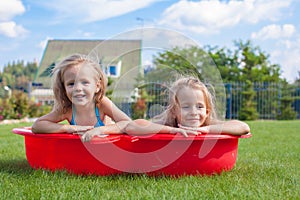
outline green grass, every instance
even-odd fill
[[[52,172],[40,170],[33,170],[26,161],[23,137],[11,133],[12,128],[26,126],[31,124],[3,125],[0,126],[0,199],[161,199],[272,199],[300,199],[300,121],[256,121],[254,122],[249,122],[253,136],[252,138],[239,140],[239,149],[238,158],[235,167],[232,171],[226,172],[220,175],[206,177],[196,176],[187,176],[178,178],[166,177],[148,177],[145,175],[124,175],[103,177],[97,176],[81,176],[71,175],[65,172]]]

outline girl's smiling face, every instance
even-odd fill
[[[92,68],[87,65],[78,65],[76,66],[71,67],[67,70],[66,70],[63,76],[64,78],[64,84],[67,96],[74,105],[85,105],[89,103],[94,103],[94,94],[100,90],[100,86],[99,82],[96,81],[95,72]]]
[[[205,96],[201,90],[188,87],[184,87],[177,92],[177,103],[176,116],[177,122],[183,126],[192,127],[199,127],[203,125],[207,118],[209,113],[209,111],[206,106]]]

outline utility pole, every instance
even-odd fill
[[[136,20],[141,23],[141,36],[140,41],[141,39],[140,44],[140,60],[138,72],[141,77],[143,77],[144,74],[143,71],[142,61],[143,57],[142,59],[143,44],[143,36],[144,22],[144,18],[138,17],[137,16]]]

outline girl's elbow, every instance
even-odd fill
[[[248,124],[243,122],[242,121],[241,128],[241,133],[242,135],[250,133],[250,128]]]
[[[237,134],[240,135],[244,135],[250,132],[250,128],[248,124],[244,122],[237,120],[232,120],[232,121],[235,125],[234,124]]]
[[[38,125],[35,123],[34,123],[31,128],[32,133],[38,133],[39,131]]]
[[[44,121],[39,119],[37,119],[33,124],[31,127],[31,132],[34,133],[45,133],[45,127],[48,127],[49,125],[44,123]]]
[[[124,129],[124,132],[128,134],[135,134],[139,132],[140,132],[141,129],[148,124],[150,123],[146,120],[142,119],[138,119],[136,120],[130,121]]]

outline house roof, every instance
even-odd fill
[[[52,65],[52,67],[59,62],[65,57],[75,53],[79,53],[88,55],[89,54],[100,61],[100,59],[106,63],[115,62],[122,59],[122,67],[121,74],[126,72],[135,67],[140,66],[141,60],[141,40],[49,40],[44,52],[40,65],[35,78],[35,82],[39,82],[43,83],[43,87],[50,88],[51,79],[48,75],[47,69]]]

